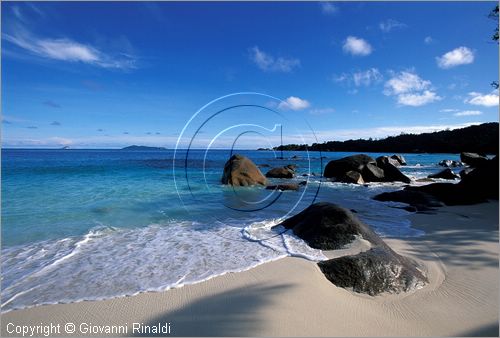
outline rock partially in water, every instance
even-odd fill
[[[293,183],[282,183],[284,184],[271,185],[267,186],[266,189],[271,190],[278,190],[282,191],[291,190],[295,190],[295,191],[299,189],[299,184]]]
[[[225,163],[223,175],[221,180],[222,184],[226,184],[236,186],[266,185],[267,181],[255,164],[251,160],[244,156],[237,154],[235,154]]]
[[[403,166],[407,165],[407,163],[405,159],[402,155],[397,155],[395,154],[390,157],[390,158],[395,160],[398,161],[399,164]]]
[[[287,167],[280,167],[276,168],[272,168],[266,173],[266,177],[271,178],[285,178],[289,179],[294,177],[294,170],[291,169]]]
[[[329,178],[339,178],[343,176],[350,171],[355,171],[360,172],[367,163],[376,164],[375,160],[369,156],[364,154],[358,154],[331,161],[326,165],[324,172],[324,177]]]
[[[461,161],[467,164],[472,167],[476,167],[481,165],[487,162],[488,158],[485,156],[475,153],[465,152],[461,152],[460,157]]]
[[[362,176],[359,172],[355,171],[349,171],[346,173],[336,181],[338,182],[347,183],[359,184],[363,184],[365,183]]]
[[[460,178],[460,176],[454,173],[451,169],[447,168],[435,174],[428,175],[428,178],[438,178],[443,179],[452,180]]]

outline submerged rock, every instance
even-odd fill
[[[397,292],[407,291],[424,284],[427,280],[412,261],[394,252],[370,227],[363,223],[350,211],[334,204],[324,202],[311,205],[303,211],[281,223],[285,228],[293,230],[294,234],[306,241],[312,248],[327,250],[343,248],[358,236],[370,242],[371,249],[360,254],[332,259],[318,263],[320,268],[328,280],[337,286],[347,288],[352,288],[355,292],[366,293],[374,295],[384,292]]]
[[[278,190],[282,191],[289,190],[298,190],[299,188],[299,184],[295,183],[283,183],[285,184],[270,185],[266,187],[266,189],[271,190]]]
[[[235,154],[225,163],[223,175],[221,180],[222,184],[227,184],[235,186],[265,185],[266,185],[267,181],[255,164],[251,160],[244,156],[237,154]]]
[[[271,178],[293,178],[295,173],[294,170],[293,170],[288,167],[279,167],[277,168],[273,168],[269,170],[266,174],[266,177]]]

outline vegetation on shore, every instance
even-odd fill
[[[450,153],[471,152],[486,154],[498,154],[499,148],[499,122],[491,122],[458,129],[419,134],[403,134],[396,136],[391,136],[381,139],[361,139],[342,141],[330,141],[322,143],[314,143],[310,146],[306,144],[291,144],[275,147],[274,150],[302,151],[306,150],[313,151],[320,151],[373,152],[396,153]]]

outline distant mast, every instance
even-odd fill
[[[281,159],[285,158],[283,156],[283,144],[282,129],[282,125],[280,125],[280,131],[281,147]]]

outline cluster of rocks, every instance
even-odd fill
[[[259,185],[266,186],[266,189],[283,191],[288,190],[298,190],[300,186],[306,185],[307,181],[302,181],[298,183],[282,183],[274,185],[268,185],[268,181],[267,178],[277,178],[290,179],[295,177],[296,165],[292,164],[282,167],[273,168],[268,171],[265,176],[262,173],[256,165],[251,160],[244,156],[237,154],[235,154],[225,163],[223,175],[221,179],[222,184],[226,184],[234,186],[246,186]],[[259,165],[262,167],[269,166],[267,165]]]
[[[373,198],[382,201],[393,201],[407,203],[417,211],[423,211],[444,205],[461,205],[474,204],[484,202],[490,199],[498,199],[499,195],[499,170],[498,155],[491,159],[484,158],[480,160],[471,160],[467,158],[471,167],[460,172],[461,181],[458,183],[434,183],[419,187],[409,186],[399,191],[382,193]]]
[[[352,288],[354,292],[366,293],[370,295],[376,295],[383,292],[390,292],[397,293],[411,290],[426,283],[427,279],[421,272],[413,261],[394,252],[370,227],[363,223],[350,211],[331,203],[322,202],[314,204],[278,225],[292,230],[294,234],[306,241],[308,245],[316,249],[329,250],[341,249],[352,242],[359,236],[370,243],[370,249],[358,254],[345,256],[320,262],[318,265],[328,280],[337,286],[347,288]]]
[[[365,154],[358,154],[331,161],[326,165],[324,172],[324,177],[333,179],[334,181],[348,183],[364,184],[366,182],[387,182],[400,181],[406,183],[410,183],[411,179],[402,173],[397,167],[407,164],[405,160],[401,155],[385,156],[379,156],[376,160]]]

